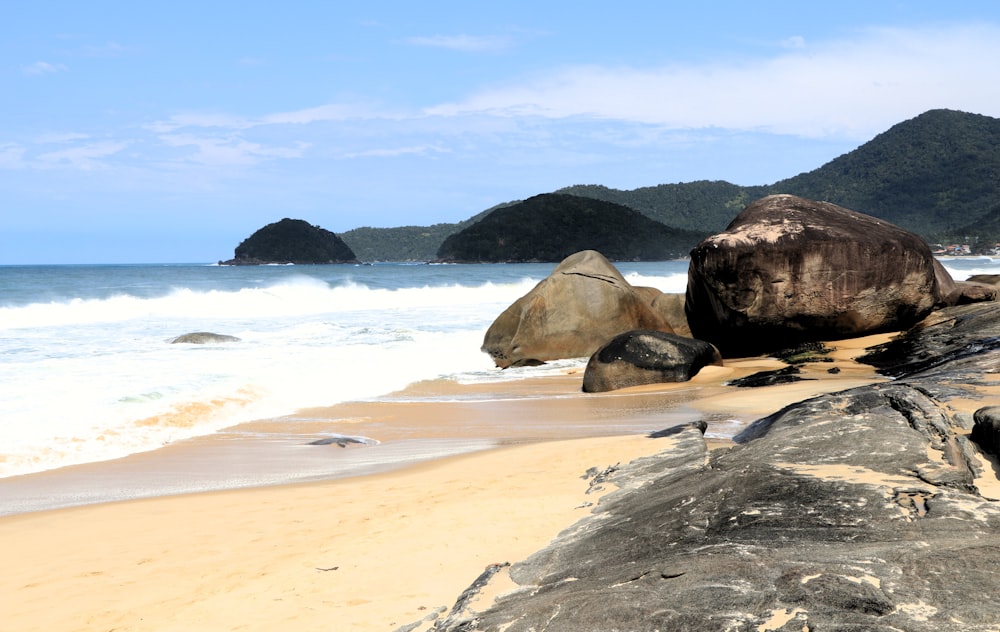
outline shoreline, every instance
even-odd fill
[[[402,469],[422,462],[511,445],[558,440],[646,434],[698,419],[710,422],[706,437],[727,440],[749,423],[788,404],[819,394],[880,380],[872,368],[852,362],[866,348],[887,340],[892,333],[830,343],[836,350],[830,354],[841,373],[828,375],[829,362],[803,365],[802,381],[762,388],[725,387],[725,381],[788,365],[767,357],[727,360],[725,367],[707,366],[689,382],[648,385],[604,393],[581,393],[582,369],[515,380],[465,384],[447,380],[423,381],[378,398],[299,410],[295,414],[243,423],[206,435],[184,440],[117,459],[75,465],[0,479],[0,517],[85,505],[184,494],[336,480]],[[336,444],[337,437],[347,439],[343,447]],[[309,445],[325,439],[330,445]]]
[[[804,365],[801,382],[753,389],[725,386],[726,380],[785,365],[767,357],[738,360],[704,370],[690,382],[649,386],[598,394],[580,393],[581,372],[491,385],[424,382],[377,400],[300,411],[297,415],[236,426],[209,438],[182,442],[125,459],[18,477],[25,496],[65,491],[69,483],[101,493],[116,483],[123,490],[142,490],[152,476],[174,481],[183,473],[203,484],[241,467],[259,471],[270,465],[287,478],[267,486],[233,487],[165,495],[160,487],[145,499],[124,494],[109,501],[0,516],[0,538],[7,544],[0,593],[16,597],[5,611],[5,624],[19,630],[115,629],[123,630],[282,629],[396,630],[446,608],[488,565],[519,562],[589,513],[600,495],[588,492],[592,473],[669,449],[672,438],[649,439],[649,433],[696,419],[708,419],[713,447],[725,449],[727,437],[751,421],[814,395],[885,380],[851,359],[890,334],[834,343],[833,362]],[[425,460],[376,464],[393,469],[357,471],[331,480],[329,471],[310,481],[316,461],[361,459],[365,455],[411,446],[418,441]],[[309,446],[308,441],[334,434],[378,438],[380,445]],[[455,452],[428,456],[426,448],[461,442]],[[9,498],[13,483],[0,479],[0,497]]]

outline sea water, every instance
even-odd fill
[[[583,364],[583,359],[500,372],[480,349],[486,328],[504,309],[552,272],[554,264],[440,265],[404,264],[228,267],[202,264],[178,265],[102,265],[0,266],[0,477],[125,456],[248,421],[275,418],[303,408],[376,398],[418,381],[444,378],[464,382],[519,379]],[[676,293],[685,291],[687,261],[616,264],[630,283]],[[1000,259],[966,257],[941,260],[957,281],[979,273],[1000,273]],[[200,331],[239,337],[238,343],[170,344],[178,335]]]
[[[443,265],[405,264],[234,267],[178,265],[102,265],[0,266],[0,478],[74,464],[105,460],[154,449],[181,439],[209,434],[236,423],[282,416],[303,408],[376,398],[421,380],[446,378],[462,382],[520,379],[584,362],[580,361],[500,372],[480,349],[485,330],[504,309],[552,272],[554,264]],[[687,261],[617,264],[630,283],[677,293],[685,290]],[[202,331],[238,337],[238,343],[170,344],[175,336]]]

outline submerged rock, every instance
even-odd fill
[[[175,337],[169,341],[172,344],[213,344],[239,342],[242,340],[235,336],[205,332],[192,332]]]
[[[800,376],[801,370],[798,366],[792,365],[781,369],[760,371],[744,377],[728,381],[726,384],[731,386],[752,388],[791,383],[812,378],[804,378]]]

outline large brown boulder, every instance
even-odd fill
[[[633,286],[652,308],[656,312],[668,322],[674,333],[682,336],[691,337],[691,333],[685,312],[685,295],[681,293],[665,293],[656,288],[640,286]]]
[[[806,341],[829,340],[909,328],[944,300],[942,284],[951,280],[944,269],[936,263],[928,246],[920,237],[887,222],[831,204],[788,195],[770,195],[746,207],[723,232],[708,238],[692,249],[685,308],[693,335],[716,345],[724,356],[755,354],[785,348]]]
[[[942,291],[945,295],[943,307],[955,306],[980,302],[996,301],[1000,292],[1000,275],[993,275],[985,274],[971,276],[964,281],[952,281],[950,285],[940,283],[942,287]],[[943,265],[940,270],[944,271]]]
[[[482,348],[500,368],[567,358],[589,357],[603,344],[618,334],[635,329],[648,329],[673,333],[670,324],[646,301],[652,299],[649,293],[637,291],[604,256],[594,250],[585,250],[567,257],[549,275],[527,294],[516,301],[496,319],[486,332]]]

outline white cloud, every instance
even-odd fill
[[[21,66],[21,70],[24,75],[31,76],[38,76],[42,75],[68,71],[68,67],[62,64],[54,64],[43,61],[38,61],[31,64]]]
[[[418,145],[405,147],[381,149],[375,149],[351,153],[344,155],[348,158],[367,157],[396,157],[406,155],[426,155],[434,153],[448,153],[447,149],[443,147],[435,145]]]
[[[36,142],[40,144],[63,144],[81,140],[85,140],[90,138],[89,134],[70,132],[57,132],[44,134],[36,138]]]
[[[806,44],[804,37],[796,35],[785,39],[778,44],[784,48],[795,49],[800,49],[805,48]]]
[[[376,118],[395,118],[399,116],[386,113],[378,113],[373,107],[353,104],[326,104],[292,111],[278,112],[255,117],[246,117],[223,113],[183,113],[173,115],[164,120],[148,124],[145,128],[156,133],[167,134],[187,128],[217,128],[221,130],[241,131],[268,125],[303,125],[327,121],[340,121]]]
[[[63,165],[83,170],[91,170],[103,168],[107,164],[99,160],[117,153],[126,148],[130,143],[126,141],[102,141],[45,153],[38,155],[37,160],[44,165],[51,166]]]
[[[128,52],[129,48],[118,43],[109,41],[101,45],[92,45],[84,46],[81,50],[82,55],[90,57],[116,57]]]
[[[466,52],[496,52],[510,48],[514,43],[511,38],[502,36],[476,36],[464,34],[458,35],[446,35],[418,36],[407,38],[405,42],[412,45],[426,47],[441,48]]]
[[[348,104],[328,104],[315,107],[292,111],[276,113],[264,116],[254,120],[252,125],[279,124],[294,124],[299,125],[327,121],[341,121],[355,119],[370,118],[374,116],[374,109],[366,107]]]
[[[249,166],[258,164],[265,160],[277,158],[300,158],[309,145],[300,141],[293,147],[269,147],[234,136],[207,137],[190,134],[165,134],[159,137],[165,145],[173,147],[194,147],[196,151],[192,154],[184,157],[184,161],[213,166]]]
[[[180,129],[191,127],[200,128],[245,129],[253,125],[249,119],[229,114],[213,113],[183,113],[173,115],[162,121],[157,121],[145,126],[145,128],[156,133],[170,133]]]
[[[25,148],[19,145],[10,143],[6,144],[0,144],[0,168],[5,169],[14,169],[21,168],[25,166],[24,158]]]
[[[994,61],[1000,57],[1000,27],[985,25],[912,30],[875,29],[859,33],[856,38],[791,50],[764,59],[650,67],[579,66],[554,70],[515,84],[486,89],[463,100],[427,108],[426,114],[442,116],[482,113],[505,116],[533,115],[552,118],[591,117],[683,128],[717,127],[816,137],[865,138],[891,124],[933,108],[946,107],[975,112],[1000,114],[1000,72]]]

